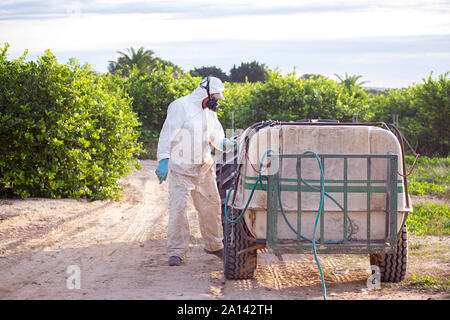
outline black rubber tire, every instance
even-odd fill
[[[402,228],[398,238],[396,251],[392,253],[386,253],[382,254],[378,253],[370,254],[370,264],[378,266],[380,270],[381,282],[393,282],[393,283],[402,281],[405,277],[407,268],[408,252],[408,239],[407,228],[406,223]]]
[[[224,235],[224,256],[223,260],[224,272],[226,279],[232,280],[247,279],[253,278],[257,265],[257,250],[253,250],[248,252],[242,253],[238,255],[238,252],[253,246],[256,242],[246,227],[245,221],[241,220],[235,223],[225,222]]]

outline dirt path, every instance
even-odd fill
[[[283,261],[266,252],[258,252],[258,266],[254,279],[238,281],[224,280],[221,260],[204,253],[195,210],[191,204],[188,214],[191,225],[191,242],[186,263],[179,267],[167,267],[166,234],[168,214],[168,196],[167,183],[159,185],[154,174],[156,161],[146,160],[141,162],[143,169],[123,179],[121,183],[125,188],[124,198],[120,202],[102,201],[91,202],[70,200],[31,199],[23,200],[0,200],[0,299],[218,299],[323,299],[319,274],[312,255],[283,255]],[[325,275],[328,299],[450,299],[449,287],[434,289],[411,283],[419,275],[427,275],[448,281],[450,274],[449,257],[450,237],[428,237],[411,239],[407,280],[399,284],[383,284],[380,290],[368,291],[366,282],[369,276],[369,258],[365,255],[323,255],[319,256]],[[71,281],[79,272],[80,288],[69,289],[75,282]]]

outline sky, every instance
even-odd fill
[[[320,0],[270,0],[225,0],[219,1],[187,0],[183,1],[101,0],[0,0],[0,44],[10,43],[9,56],[14,59],[28,50],[27,59],[34,60],[48,48],[64,64],[73,56],[83,63],[89,63],[98,72],[107,72],[108,61],[119,58],[117,51],[125,51],[129,47],[150,49],[160,58],[171,61],[186,71],[203,66],[216,66],[227,72],[234,66],[246,62],[258,61],[285,74],[294,71],[298,74],[321,74],[336,80],[336,75],[361,75],[366,87],[389,88],[400,88],[420,83],[432,73],[433,77],[450,71],[450,0],[350,0],[342,1]]]

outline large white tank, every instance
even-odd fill
[[[230,195],[228,203],[235,209],[242,210],[246,205],[253,187],[259,175],[255,169],[259,170],[261,159],[268,149],[273,150],[272,163],[269,169],[265,165],[268,158],[264,161],[262,174],[267,175],[279,173],[281,185],[281,202],[288,221],[292,226],[297,227],[298,219],[297,210],[299,202],[297,184],[297,158],[280,159],[276,155],[302,154],[307,151],[313,151],[320,155],[398,155],[397,172],[402,173],[402,150],[398,140],[390,131],[374,126],[350,125],[302,125],[280,124],[263,128],[255,133],[246,130],[241,137],[241,141],[248,135],[248,154],[242,146],[239,157],[243,164],[238,185],[236,189],[236,197]],[[386,216],[389,209],[389,196],[386,192],[389,168],[389,160],[385,158],[347,158],[325,158],[323,163],[327,193],[337,201],[341,207],[326,196],[324,203],[324,239],[334,241],[342,240],[345,219],[342,208],[344,204],[344,187],[348,191],[346,204],[349,220],[347,222],[349,241],[366,241],[369,235],[371,241],[383,241],[387,239],[388,229]],[[267,228],[267,191],[259,186],[255,191],[244,216],[247,225],[256,238],[266,238]],[[311,239],[319,205],[320,193],[310,190],[302,183],[301,202],[301,235]],[[395,174],[397,182],[397,230],[400,230],[405,215],[413,209],[408,206],[410,202],[406,197],[404,182],[401,176]],[[315,158],[301,158],[301,177],[312,185],[319,186],[320,171]],[[278,239],[296,239],[297,235],[291,229],[282,216],[279,203],[278,210],[277,227]],[[372,190],[369,202],[367,196],[368,179]],[[347,177],[344,179],[344,160],[347,161]],[[368,224],[367,217],[368,210],[371,218]],[[315,239],[320,239],[319,232]],[[348,183],[344,186],[344,180]]]

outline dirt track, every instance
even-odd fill
[[[191,205],[188,215],[191,225],[191,242],[186,263],[179,267],[167,267],[166,235],[168,212],[168,196],[167,183],[158,184],[154,171],[156,167],[156,161],[146,160],[141,162],[143,169],[121,180],[125,190],[124,198],[119,202],[36,199],[0,200],[0,299],[239,299],[322,299],[320,277],[312,255],[284,255],[282,262],[271,254],[259,251],[255,280],[230,281],[223,278],[222,263],[218,258],[204,253],[195,210]],[[407,279],[399,284],[382,284],[381,289],[370,291],[366,290],[369,274],[369,258],[365,255],[319,255],[325,275],[328,299],[450,299],[449,291],[435,291],[417,286],[408,285],[413,275],[428,274],[436,276],[449,277],[449,237],[428,237],[424,239],[411,238],[410,243],[416,248],[433,248],[431,255],[410,251]],[[76,266],[80,272],[80,289],[68,289],[67,281],[73,274],[69,266]]]

